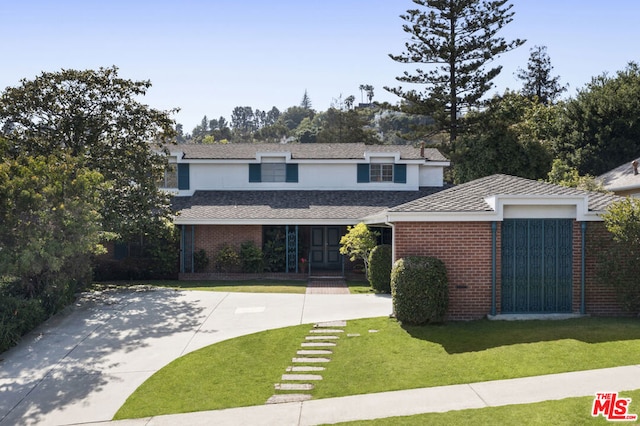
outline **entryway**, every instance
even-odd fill
[[[343,228],[339,226],[313,226],[310,230],[310,263],[311,271],[324,270],[341,270],[343,265],[342,262],[342,257],[339,251],[340,247],[340,240],[343,233]]]
[[[573,256],[572,219],[505,219],[502,224],[502,259],[501,314],[534,313],[570,313],[572,309],[572,274]]]

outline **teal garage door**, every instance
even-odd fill
[[[505,314],[512,313],[566,313],[572,311],[572,260],[573,256],[572,233],[572,219],[507,219],[502,222],[502,233],[501,312]]]

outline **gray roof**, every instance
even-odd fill
[[[491,207],[486,203],[485,198],[498,195],[509,195],[513,196],[522,195],[555,196],[581,196],[588,195],[589,211],[602,211],[612,202],[622,198],[609,194],[585,191],[517,177],[500,174],[496,174],[446,189],[437,193],[426,196],[389,209],[390,212],[479,212],[492,211]]]
[[[640,174],[634,174],[631,160],[629,162],[619,166],[614,169],[599,176],[597,180],[601,182],[606,189],[611,191],[627,189],[640,188]],[[635,160],[640,162],[640,158]]]
[[[425,158],[429,161],[450,161],[434,148],[424,148],[424,157],[419,156],[422,149],[406,145],[366,145],[362,143],[300,144],[268,144],[232,143],[230,144],[181,144],[171,148],[172,151],[182,151],[185,159],[256,159],[256,153],[283,152],[291,152],[292,159],[364,159],[365,152],[376,153],[400,153],[400,158],[404,160],[417,160]]]
[[[443,187],[424,187],[417,191],[303,191],[299,190],[267,191],[197,191],[192,197],[173,197],[173,207],[180,215],[177,221],[218,220],[222,221],[289,220],[293,225],[297,219],[301,221],[352,220],[356,222],[365,217],[385,210],[390,207],[443,190]]]

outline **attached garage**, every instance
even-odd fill
[[[475,319],[487,316],[514,314],[591,314],[620,312],[611,289],[596,280],[595,274],[596,244],[588,237],[603,230],[600,215],[611,202],[621,199],[615,195],[583,191],[506,175],[493,175],[457,186],[387,210],[383,215],[369,218],[368,224],[384,222],[393,226],[393,255],[395,260],[412,255],[439,257],[446,265],[449,278],[449,319]]]
[[[571,219],[504,219],[501,226],[502,247],[501,252],[501,313],[572,313],[573,255],[573,228]]]

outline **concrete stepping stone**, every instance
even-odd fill
[[[346,327],[347,323],[345,320],[340,320],[336,321],[333,321],[323,322],[315,324],[315,327]]]
[[[294,402],[299,402],[311,400],[312,396],[309,394],[281,394],[277,395],[273,395],[267,400],[266,404],[276,404]]]
[[[330,358],[318,357],[295,357],[297,358],[292,358],[292,362],[295,363],[326,363],[330,362]]]
[[[319,371],[323,371],[327,368],[323,367],[317,366],[290,366],[286,368],[287,373],[288,372],[306,372]]]
[[[309,374],[283,374],[281,380],[286,381],[315,381],[322,380],[322,376],[321,375]]]
[[[333,353],[332,351],[328,350],[298,350],[296,355],[328,355]]]
[[[331,342],[311,342],[307,343],[302,343],[301,346],[304,347],[335,347],[336,345],[335,343]]]
[[[336,329],[331,329],[318,328],[310,330],[310,333],[325,334],[344,333],[344,330]]]
[[[313,390],[315,386],[313,384],[303,383],[279,383],[274,385],[275,390],[290,391],[309,391]]]
[[[307,340],[335,340],[339,339],[339,336],[327,335],[325,336],[308,336],[304,338]]]
[[[360,333],[355,333],[351,334],[348,334],[347,337],[359,337],[361,336]]]

